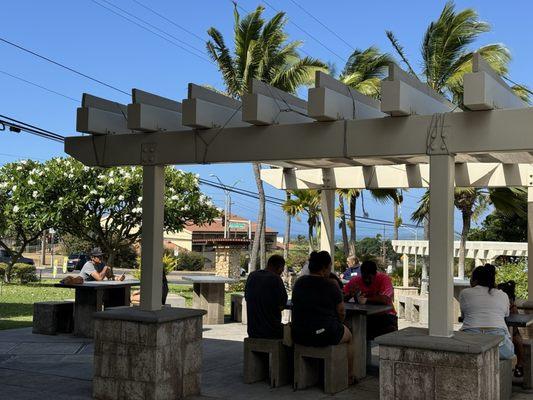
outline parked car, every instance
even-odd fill
[[[11,260],[11,253],[8,251],[4,249],[0,249],[0,262],[3,263],[9,263]],[[18,263],[23,263],[27,264],[34,265],[34,261],[32,259],[24,257],[20,257],[17,262]]]
[[[71,272],[75,270],[81,270],[81,269],[85,263],[89,260],[89,256],[87,254],[81,253],[77,253],[69,255],[67,262],[67,272]]]

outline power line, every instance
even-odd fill
[[[131,0],[140,6],[144,8],[161,18],[173,25],[177,27],[187,33],[193,36],[204,43],[205,43],[205,39],[184,27],[178,24],[174,21],[166,17],[162,14],[144,4],[137,0]]]
[[[6,125],[9,126],[11,131],[16,132],[24,131],[28,133],[54,141],[64,143],[64,136],[48,130],[43,129],[38,127],[0,114],[0,124],[5,128]]]
[[[12,74],[5,71],[0,70],[0,74],[1,73],[15,79],[33,86],[37,87],[46,91],[57,95],[73,101],[79,104],[79,100],[64,94],[48,88],[38,84],[34,82],[29,81],[18,76]]]
[[[4,38],[0,37],[0,41],[27,53],[46,61],[69,71],[92,81],[128,96],[131,94],[127,92],[100,80],[92,77],[73,68],[65,65],[31,50],[24,47],[8,40]]]
[[[289,18],[289,22],[305,34],[323,47],[332,54],[334,55],[342,61],[344,62],[346,61],[344,57],[342,57],[338,54],[332,50],[325,44],[321,41],[312,35],[306,30],[291,20]],[[276,12],[280,12],[279,11],[271,5],[268,1],[264,0],[262,0],[266,5]]]
[[[291,2],[299,8],[306,14],[313,19],[328,31],[341,41],[346,45],[353,50],[355,50],[355,48],[349,43],[345,40],[339,35],[331,29],[316,17],[305,9],[304,7],[294,0],[290,0]]]
[[[119,13],[103,4],[102,4],[95,0],[91,0],[92,2],[114,14],[155,35],[175,46],[188,53],[206,62],[211,63],[211,60],[190,50],[175,42],[175,40],[183,44],[192,48],[197,51],[202,52],[193,46],[179,39],[173,35],[144,20],[106,0],[101,0],[124,13],[133,17],[134,18],[174,39],[172,40],[131,19],[124,15]]]

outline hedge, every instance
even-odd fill
[[[22,263],[16,263],[13,267],[11,276],[13,280],[17,280],[23,284],[31,282],[35,282],[39,280],[36,273],[36,267],[33,265]],[[0,278],[3,279],[7,268],[7,263],[0,263]]]

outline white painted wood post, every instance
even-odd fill
[[[141,296],[140,307],[144,310],[160,310],[162,305],[162,262],[163,252],[164,188],[165,184],[164,173],[164,166],[144,166],[143,169],[142,232],[141,239],[141,262],[142,266],[141,287]]]
[[[533,187],[528,187],[527,221],[528,231],[528,293],[528,300],[533,302]]]
[[[402,258],[403,262],[403,286],[405,287],[409,287],[409,258],[408,254],[403,254]]]
[[[454,216],[453,212],[454,202],[454,155],[430,155],[430,213],[429,258],[430,262],[429,321],[429,332],[431,336],[451,337],[453,333],[453,234]]]
[[[333,261],[334,260],[335,246],[335,190],[321,190],[321,221],[320,244],[320,249],[329,252]]]

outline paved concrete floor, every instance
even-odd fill
[[[31,328],[0,331],[0,399],[20,400],[35,399],[44,400],[91,399],[92,360],[93,346],[91,340],[65,336],[32,335]],[[195,397],[194,400],[222,399],[324,399],[330,397],[317,388],[294,392],[289,386],[272,390],[265,382],[249,385],[242,383],[242,341],[246,334],[246,327],[240,324],[234,323],[216,326],[206,326],[204,330],[202,396]],[[378,381],[376,377],[370,377],[333,397],[339,399],[379,400]],[[520,393],[520,388],[516,387],[512,400],[533,400],[533,391]]]

